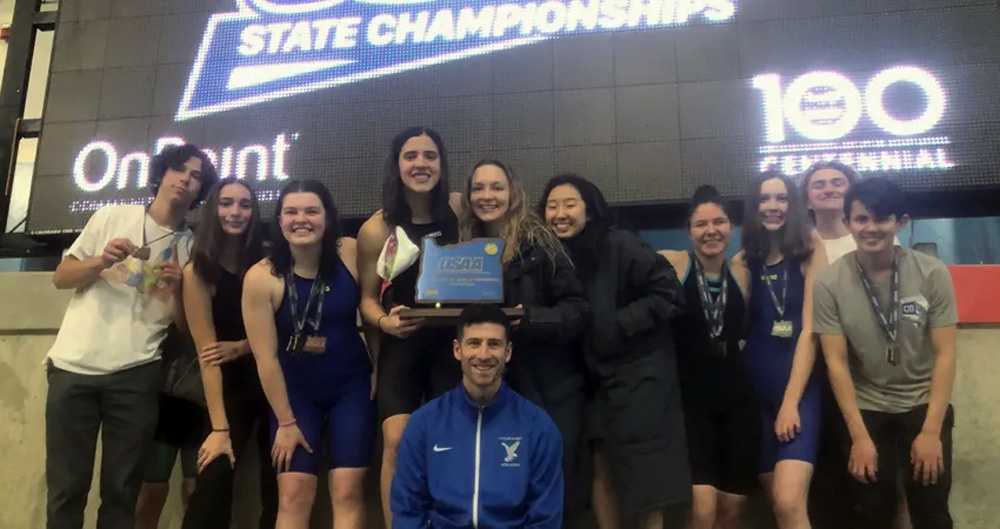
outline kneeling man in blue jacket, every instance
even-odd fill
[[[559,431],[544,411],[510,389],[503,381],[504,368],[511,358],[510,326],[504,313],[493,305],[472,305],[462,311],[453,345],[455,358],[460,361],[463,375],[461,385],[426,404],[411,415],[401,442],[391,492],[391,505],[394,529],[428,528],[439,529],[466,528],[489,529],[557,529],[561,527],[563,506],[562,444]]]

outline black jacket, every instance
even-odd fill
[[[589,318],[589,306],[583,294],[583,288],[568,257],[559,253],[553,261],[541,247],[523,247],[520,252],[506,267],[504,274],[505,305],[512,307],[522,304],[526,312],[513,334],[512,375],[522,368],[530,371],[537,382],[556,381],[574,374],[582,374],[583,364],[578,341]],[[514,378],[510,381],[516,390],[527,393]]]
[[[597,376],[606,376],[619,364],[657,351],[674,352],[670,320],[683,311],[683,294],[676,273],[667,260],[653,251],[637,236],[624,230],[610,229],[597,243],[596,259],[583,281],[587,299],[591,305],[591,318],[586,336],[584,352],[588,368]]]

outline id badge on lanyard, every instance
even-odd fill
[[[794,334],[794,324],[791,320],[785,319],[785,315],[788,285],[788,276],[787,263],[782,263],[782,284],[780,300],[774,289],[769,273],[765,266],[763,271],[764,279],[772,301],[778,315],[778,319],[773,322],[771,333],[772,336],[783,338],[791,338]]]

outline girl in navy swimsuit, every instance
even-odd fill
[[[817,268],[826,264],[825,252],[806,221],[799,194],[790,180],[779,172],[766,172],[755,180],[747,195],[745,219],[742,235],[743,249],[735,260],[750,270],[750,325],[745,354],[746,369],[761,406],[762,425],[759,467],[761,480],[772,502],[779,529],[804,529],[810,527],[806,504],[821,431],[821,374],[814,372],[816,349],[811,329],[812,311],[812,279]]]
[[[249,341],[257,362],[261,383],[271,407],[272,459],[278,473],[279,505],[277,523],[279,527],[307,528],[320,469],[319,455],[325,448],[329,463],[330,494],[337,528],[364,527],[363,481],[372,455],[376,411],[370,397],[371,364],[356,326],[359,291],[356,280],[356,241],[340,237],[336,209],[326,188],[320,182],[307,180],[288,183],[279,196],[276,214],[282,237],[276,240],[269,259],[263,260],[248,271],[244,285],[243,310]],[[328,446],[319,446],[325,431]]]

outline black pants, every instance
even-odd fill
[[[275,526],[277,510],[277,489],[275,473],[271,464],[268,421],[268,404],[259,386],[235,391],[231,389],[224,390],[224,401],[230,429],[230,437],[237,466],[241,464],[247,445],[255,431],[259,450],[261,514],[259,522],[259,529],[271,529]],[[225,456],[215,458],[198,476],[195,490],[190,499],[183,521],[183,529],[206,529],[229,528],[231,519],[234,476],[236,470]]]
[[[565,487],[564,498],[564,527],[572,527],[572,522],[584,508],[590,491],[590,482],[580,479],[580,447],[582,442],[586,403],[585,379],[583,373],[568,366],[560,370],[544,370],[528,361],[522,356],[521,361],[515,364],[512,360],[508,375],[508,381],[512,389],[545,410],[560,431],[563,443],[563,470]]]
[[[100,504],[97,529],[131,529],[134,525],[134,512],[141,479],[141,461],[154,435],[158,412],[158,394],[161,377],[160,361],[105,375],[81,375],[57,368],[49,362],[47,370],[48,390],[46,409],[46,441],[47,525],[48,529],[80,529],[83,525],[84,511],[92,479],[98,430],[102,439],[102,465],[100,473]]]
[[[848,435],[842,414],[828,383],[824,381],[823,412],[823,421],[821,438],[808,499],[809,515],[815,529],[841,529],[850,526],[850,498],[843,493],[853,479],[845,470],[848,466],[848,457],[842,448]]]
[[[953,409],[949,406],[942,426],[941,437],[945,472],[939,476],[936,484],[926,486],[912,479],[913,467],[910,461],[910,452],[913,441],[920,431],[927,413],[927,404],[905,413],[896,414],[867,411],[862,411],[862,417],[878,452],[878,482],[871,484],[864,484],[852,479],[854,527],[861,529],[883,529],[892,527],[897,510],[897,478],[901,467],[913,529],[952,529],[953,523],[947,506],[952,477],[952,429],[954,422]]]

